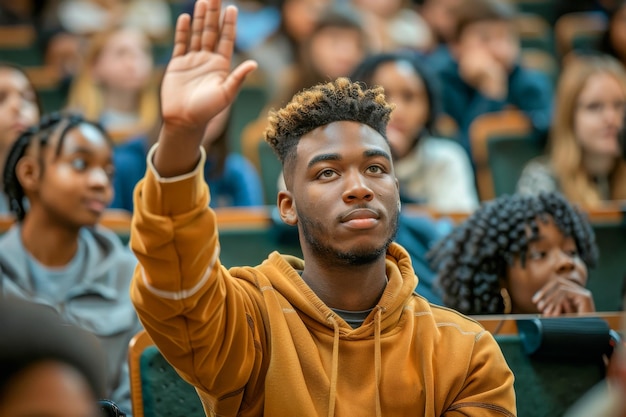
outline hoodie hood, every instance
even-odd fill
[[[381,329],[383,333],[396,325],[404,307],[408,302],[413,294],[418,281],[412,267],[410,258],[405,249],[393,242],[387,250],[386,259],[386,271],[388,279],[388,283],[378,303],[369,316],[359,328],[354,329],[336,314],[314,293],[301,277],[298,271],[304,269],[304,261],[296,257],[273,252],[259,268],[262,274],[255,274],[254,280],[268,280],[268,282],[256,282],[261,287],[270,285],[294,308],[304,315],[303,320],[308,321],[314,321],[333,331],[333,322],[328,319],[332,317],[338,324],[342,335],[348,335],[352,338],[372,336],[374,330],[373,321],[377,310],[381,310]],[[235,268],[230,272],[236,276],[249,280],[248,268]]]

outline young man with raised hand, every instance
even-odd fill
[[[207,206],[208,190],[201,173],[205,156],[200,144],[206,124],[233,101],[246,75],[257,67],[249,60],[230,70],[236,21],[236,8],[228,6],[221,17],[220,0],[197,0],[193,19],[184,14],[178,19],[174,51],[161,85],[163,125],[158,144],[150,151],[146,175],[135,190],[135,208],[131,244],[140,262],[131,291],[140,318],[161,352],[198,391],[208,415],[233,416],[515,416],[513,377],[495,340],[479,324],[451,310],[434,306],[413,292],[417,282],[407,251],[393,242],[400,208],[398,188],[385,132],[392,107],[385,102],[382,88],[366,89],[344,78],[299,92],[286,107],[270,113],[266,137],[283,163],[286,190],[279,192],[277,204],[283,221],[298,227],[304,260],[274,252],[260,266],[225,269],[219,262],[219,239],[215,213]]]

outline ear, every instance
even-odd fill
[[[284,190],[279,191],[277,199],[279,212],[281,218],[287,225],[295,226],[298,222],[295,204],[291,192]]]
[[[32,156],[27,156],[21,157],[16,166],[16,175],[18,180],[25,192],[35,192],[38,188],[41,175],[41,168],[39,162]]]

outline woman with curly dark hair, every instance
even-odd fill
[[[449,235],[438,243],[427,255],[437,273],[436,284],[442,292],[444,304],[466,314],[535,313],[553,316],[569,313],[593,312],[595,309],[591,292],[585,288],[587,280],[587,267],[594,267],[598,257],[594,233],[585,215],[555,192],[535,195],[506,195],[485,203]]]

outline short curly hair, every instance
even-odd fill
[[[442,292],[443,304],[466,314],[499,314],[504,312],[504,305],[501,293],[500,279],[507,279],[506,272],[518,255],[524,267],[529,243],[538,237],[537,219],[546,220],[549,215],[561,233],[574,239],[580,258],[589,267],[595,266],[598,258],[598,251],[593,230],[585,214],[566,200],[561,194],[554,192],[532,195],[506,195],[485,203],[466,220],[435,245],[426,255],[437,275],[436,285]]]
[[[341,77],[334,81],[315,85],[296,94],[289,103],[280,109],[269,111],[268,126],[265,131],[265,140],[270,144],[285,169],[295,160],[297,144],[302,136],[319,127],[338,121],[354,121],[368,125],[382,135],[386,139],[386,129],[393,106],[386,102],[383,87],[367,89],[361,83],[353,82],[349,78]]]

